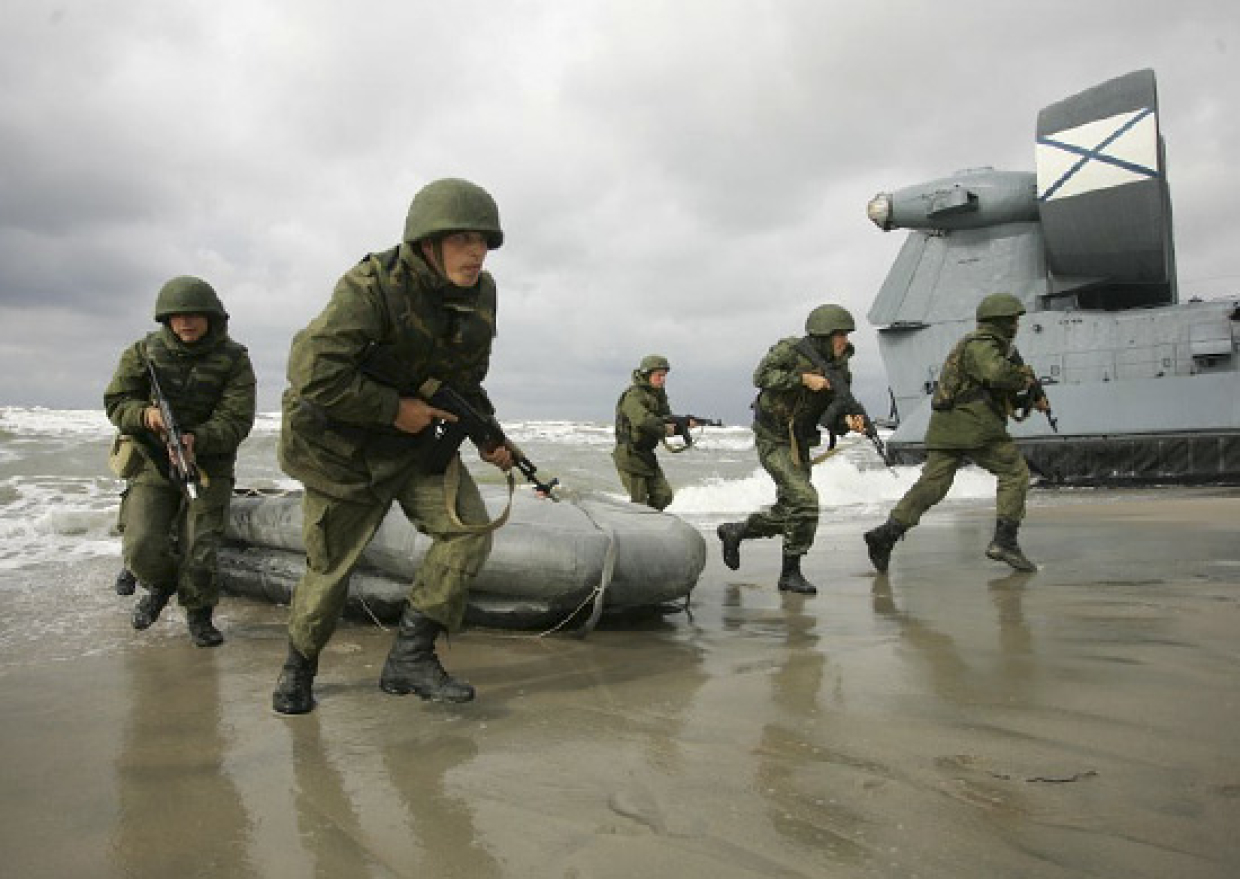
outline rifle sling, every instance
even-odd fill
[[[464,533],[483,534],[497,530],[506,523],[510,515],[515,489],[515,481],[511,470],[505,474],[508,487],[508,499],[506,507],[496,519],[480,525],[467,524],[461,521],[456,511],[457,499],[460,482],[460,473],[462,462],[458,453],[449,462],[444,474],[445,507],[449,519],[455,528]]]

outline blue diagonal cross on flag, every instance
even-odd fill
[[[1038,137],[1036,152],[1038,199],[1045,202],[1159,177],[1157,116],[1151,107],[1137,110]]]

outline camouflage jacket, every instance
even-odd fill
[[[612,457],[620,468],[637,476],[653,476],[659,470],[655,452],[661,440],[667,436],[665,418],[672,414],[665,389],[653,387],[646,376],[635,370],[632,375],[632,384],[622,394],[616,403],[615,424],[616,447]]]
[[[212,318],[209,333],[195,344],[185,345],[166,325],[125,350],[103,398],[107,415],[120,432],[146,438],[148,447],[160,448],[158,441],[143,424],[143,411],[155,403],[146,364],[148,357],[155,367],[161,387],[182,430],[193,434],[196,460],[209,477],[230,477],[234,474],[237,449],[253,427],[256,408],[256,380],[247,349],[229,338],[225,323]]]
[[[753,429],[757,438],[790,446],[790,424],[802,449],[818,445],[821,441],[820,425],[841,434],[848,432],[841,415],[836,424],[819,425],[836,398],[832,390],[811,391],[802,383],[802,374],[815,371],[815,364],[797,348],[800,338],[790,337],[781,340],[771,347],[754,372],[753,381],[760,391],[752,406],[754,413]],[[842,356],[832,362],[851,384],[851,374],[848,363],[855,350],[850,343]]]
[[[283,397],[283,420],[278,452],[281,468],[308,487],[336,498],[358,502],[390,500],[392,491],[422,459],[421,434],[412,436],[393,427],[401,396],[411,396],[431,377],[453,388],[482,414],[495,412],[481,384],[487,374],[496,323],[496,285],[486,271],[472,289],[459,289],[429,267],[408,243],[380,254],[368,256],[340,279],[326,308],[293,338],[288,364],[288,386]]]
[[[944,392],[936,395],[924,445],[930,449],[955,450],[981,447],[995,442],[1010,441],[1006,423],[1014,395],[1025,388],[1026,375],[1009,357],[1013,349],[1011,342],[992,324],[979,322],[978,329],[962,338],[948,355],[940,372],[940,384]]]

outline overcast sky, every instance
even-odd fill
[[[507,243],[487,261],[500,287],[499,329],[488,387],[502,419],[608,419],[633,366],[649,352],[672,360],[669,390],[674,408],[747,424],[752,369],[774,340],[801,333],[807,311],[826,301],[844,303],[859,321],[854,364],[860,394],[875,415],[885,410],[885,381],[867,311],[906,233],[878,231],[864,216],[870,196],[974,166],[1033,171],[1033,127],[1040,108],[1117,75],[1148,66],[1156,70],[1174,206],[1181,294],[1213,297],[1240,292],[1237,222],[1240,55],[1240,12],[1234,0],[882,2],[878,0],[492,0],[349,0],[62,0],[9,0],[0,11],[0,405],[96,408],[122,349],[151,329],[155,292],[172,275],[198,274],[215,285],[232,316],[231,334],[249,347],[260,379],[260,408],[277,409],[290,337],[323,307],[338,277],[365,254],[397,243],[412,193],[433,178],[459,175],[485,186],[499,202]]]

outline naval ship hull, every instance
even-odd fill
[[[883,230],[909,229],[909,234],[867,316],[877,329],[897,426],[887,444],[898,462],[915,463],[925,459],[923,440],[941,364],[955,343],[975,326],[975,307],[989,293],[1010,292],[1025,304],[1015,344],[1046,388],[1058,430],[1039,412],[1011,425],[1011,432],[1040,481],[1060,485],[1240,484],[1240,298],[1181,301],[1176,278],[1170,202],[1153,72],[1146,69],[1112,80],[1042,110],[1037,121],[1037,173],[975,169],[874,197],[868,215]]]

